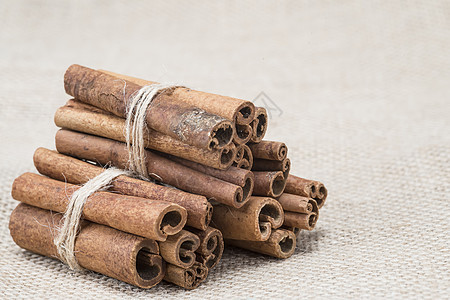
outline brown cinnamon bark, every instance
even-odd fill
[[[172,156],[165,156],[169,159],[195,170],[200,172],[242,187],[243,191],[243,196],[244,202],[252,195],[254,184],[254,174],[250,171],[231,166],[226,170],[220,170],[213,168],[197,163],[180,158]]]
[[[314,213],[302,214],[293,212],[285,211],[284,213],[285,215],[284,226],[295,227],[301,229],[309,230],[309,231],[313,230],[315,226],[318,219],[318,214]]]
[[[185,224],[199,229],[204,230],[208,227],[212,214],[212,206],[204,196],[189,193],[173,188],[159,185],[146,181],[137,179],[122,175],[117,177],[111,184],[109,190],[121,193],[121,194],[175,203],[185,208],[187,212],[187,220]],[[74,184],[83,184],[101,173],[105,170],[98,166],[44,148],[38,148],[35,152],[33,158],[36,169],[42,174],[54,179]]]
[[[323,207],[324,204],[327,197],[327,190],[321,182],[312,180],[305,179],[294,175],[289,175],[287,179],[286,188],[286,192],[289,193],[312,198],[316,200],[319,209]]]
[[[269,238],[272,228],[277,228],[281,226],[283,222],[284,216],[283,210],[280,203],[274,199],[265,197],[256,197],[252,196],[250,199],[242,208],[238,209],[222,205],[215,205],[211,224],[222,232],[224,239],[230,239],[263,241]]]
[[[233,240],[226,240],[227,244],[246,249],[255,252],[264,254],[275,257],[284,259],[290,257],[294,253],[296,245],[296,238],[295,234],[291,231],[281,229],[277,229],[272,231],[271,235],[267,241],[255,241]]]
[[[209,150],[224,147],[232,141],[233,133],[233,124],[228,120],[173,98],[170,91],[165,91],[156,96],[149,107],[146,116],[146,120],[148,127],[182,141],[185,143]],[[95,70],[78,65],[72,65],[67,70],[64,76],[64,86],[67,93],[81,101],[110,112],[120,117],[126,117],[127,108],[134,94],[140,90],[141,86],[126,80],[119,80],[115,77]]]
[[[208,268],[196,261],[190,268],[182,268],[171,264],[167,264],[166,273],[164,277],[164,280],[175,284],[186,289],[194,289],[198,287],[207,277],[208,273]]]
[[[186,222],[187,213],[185,209],[178,205],[163,201],[159,201],[105,192],[97,192],[88,197],[83,209],[83,217],[88,220],[96,223],[104,225],[133,234],[161,241],[165,240],[168,235],[172,235],[177,233],[182,229]],[[40,208],[65,213],[70,198],[74,192],[80,188],[79,186],[66,183],[51,179],[37,174],[29,173],[25,173],[14,180],[11,194],[14,199]]]
[[[55,124],[60,127],[86,133],[109,138],[118,141],[125,142],[125,119],[116,116],[90,105],[73,100],[69,100],[65,106],[59,108],[56,112],[54,118]],[[235,147],[232,143],[220,149],[207,150],[189,145],[171,137],[149,128],[144,136],[145,147],[177,156],[219,169],[226,169],[234,162]]]
[[[283,172],[279,171],[271,171],[267,172],[260,171],[253,172],[255,177],[255,182],[253,195],[266,196],[275,198],[279,197],[283,193],[286,183],[286,181],[284,177]]]
[[[253,143],[257,143],[261,142],[264,137],[268,127],[268,116],[265,108],[261,107],[256,107],[255,110],[255,117],[251,124],[252,129],[253,133],[251,139],[249,140]]]
[[[253,121],[255,114],[255,108],[252,102],[239,99],[223,96],[197,91],[181,87],[175,89],[170,96],[177,101],[181,101],[202,109],[208,112],[222,117],[241,125],[249,124]],[[101,72],[123,79],[141,86],[155,84],[156,82],[149,81],[115,73],[109,71],[101,70]]]
[[[275,160],[259,159],[254,159],[252,170],[255,171],[280,171],[285,172],[290,170],[291,164],[290,159],[288,158],[283,159],[285,160],[279,161]]]
[[[253,166],[254,160],[253,155],[250,149],[247,145],[243,145],[243,157],[241,161],[238,166],[241,168],[248,170],[251,170]]]
[[[254,159],[255,158],[272,160],[276,160],[280,161],[286,158],[287,154],[287,148],[285,144],[280,142],[270,141],[261,141],[260,143],[252,144],[248,144],[253,154]]]
[[[245,202],[243,199],[243,191],[241,187],[202,173],[191,169],[175,162],[169,160],[149,151],[146,151],[146,156],[148,172],[156,174],[158,179],[163,182],[188,192],[206,196],[208,198],[212,198],[221,203],[235,207],[241,207]],[[86,159],[97,162],[103,165],[110,163],[115,166],[122,169],[126,168],[128,161],[128,152],[124,143],[85,134],[64,130],[59,130],[56,135],[55,143],[58,152],[84,159]]]
[[[284,210],[287,211],[302,213],[306,214],[313,213],[318,214],[319,211],[317,203],[314,199],[287,193],[283,193],[277,200],[280,202]]]
[[[251,126],[247,124],[246,125],[242,125],[236,124],[235,127],[233,138],[233,142],[237,145],[241,145],[245,144],[251,139],[253,132],[253,130]]]
[[[82,221],[79,232],[75,241],[75,256],[78,262],[82,267],[128,283],[143,288],[151,288],[161,281],[165,273],[165,265],[159,254],[158,246],[155,241],[132,235],[109,227],[86,221]],[[58,254],[56,247],[53,242],[54,236],[63,215],[20,203],[11,214],[9,225],[10,234],[17,245],[28,250],[48,257],[57,258]]]
[[[196,256],[195,252],[200,245],[200,240],[198,236],[186,230],[183,230],[175,235],[169,236],[167,240],[159,243],[161,255],[165,261],[174,265],[184,268],[188,268],[192,266],[196,260]]]
[[[222,234],[217,228],[209,227],[205,230],[197,230],[192,228],[188,229],[195,234],[200,238],[200,245],[196,252],[197,252],[197,260],[204,265],[209,269],[213,268],[217,265],[221,258],[224,250],[224,243]]]

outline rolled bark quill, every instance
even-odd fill
[[[255,252],[268,255],[273,257],[280,258],[284,259],[290,257],[294,253],[296,245],[296,237],[294,232],[286,230],[281,229],[277,229],[272,231],[271,235],[267,241],[254,241],[234,240],[230,239],[225,241],[228,244]]]
[[[189,168],[160,156],[150,151],[146,151],[146,158],[149,173],[157,174],[159,179],[163,182],[188,192],[203,195],[209,198],[213,198],[218,202],[235,207],[241,207],[245,202],[243,198],[243,191],[241,187],[202,173]],[[105,165],[110,163],[115,166],[122,169],[126,168],[128,161],[128,152],[124,143],[89,135],[62,129],[57,132],[55,142],[58,152],[72,156],[93,161]]]
[[[125,119],[116,116],[90,105],[73,100],[69,100],[65,106],[59,108],[56,112],[54,118],[55,124],[60,127],[112,139],[118,141],[125,142]],[[145,147],[184,158],[193,161],[215,168],[222,169],[228,168],[233,163],[235,152],[235,147],[232,143],[220,149],[208,150],[189,145],[171,137],[149,128],[144,136]]]
[[[208,272],[208,268],[196,261],[190,268],[184,268],[170,264],[170,263],[167,264],[166,273],[164,277],[164,280],[175,284],[186,289],[193,289],[197,288],[200,284],[202,282],[207,278]]]
[[[276,160],[280,161],[285,159],[287,155],[287,148],[285,144],[280,142],[270,141],[261,141],[260,143],[252,144],[248,144],[252,152],[254,158],[257,158],[271,160]]]
[[[294,175],[289,175],[287,179],[285,191],[288,193],[294,194],[315,199],[319,208],[322,208],[324,204],[327,197],[327,190],[321,182],[312,180],[305,179]]]
[[[223,235],[217,228],[209,227],[205,230],[198,230],[191,228],[189,230],[198,236],[200,240],[200,247],[196,250],[197,254],[197,260],[204,265],[209,269],[214,268],[218,263],[223,255],[224,247]]]
[[[232,121],[240,125],[250,124],[253,120],[255,115],[255,108],[252,102],[239,99],[192,90],[188,88],[179,87],[174,90],[170,96],[177,101],[181,101],[199,108]],[[155,84],[155,82],[140,79],[103,70],[98,70],[101,72],[133,83],[142,86],[151,84]]]
[[[121,175],[117,177],[111,184],[109,190],[118,192],[125,195],[164,201],[175,203],[186,209],[187,213],[187,218],[186,225],[202,230],[206,229],[210,222],[212,214],[212,206],[204,196],[188,193],[177,189],[159,185],[154,183]],[[74,184],[83,184],[101,173],[105,170],[98,166],[44,148],[38,148],[35,152],[33,158],[36,169],[42,174],[54,179]]]
[[[222,180],[242,187],[243,191],[243,200],[245,201],[252,195],[254,186],[254,174],[250,171],[231,166],[226,170],[220,170],[213,168],[197,163],[176,157],[172,156],[165,156],[168,158],[178,163],[200,172],[214,177]]]
[[[161,241],[166,240],[167,236],[178,233],[185,225],[187,214],[185,209],[178,205],[167,202],[147,199],[106,192],[97,192],[88,197],[83,209],[83,217],[88,220],[96,223],[104,225],[133,234]],[[30,205],[45,209],[63,213],[65,212],[71,195],[81,187],[66,183],[51,179],[37,174],[29,173],[25,173],[14,180],[11,194],[14,199]]]
[[[174,235],[168,237],[167,240],[159,243],[161,256],[167,262],[174,265],[184,268],[188,268],[192,266],[196,260],[196,256],[195,252],[200,245],[200,240],[198,236],[186,230],[183,230],[178,233]]]
[[[267,172],[261,171],[255,171],[254,174],[255,178],[254,195],[265,196],[276,198],[280,196],[283,192],[285,188],[286,182],[282,171],[271,171]]]
[[[150,105],[146,115],[146,120],[148,127],[182,141],[187,144],[210,150],[224,147],[232,141],[233,133],[233,124],[227,119],[208,113],[203,110],[172,98],[169,91],[164,91],[156,96]],[[115,77],[95,70],[78,65],[71,65],[67,70],[64,76],[64,85],[66,93],[85,103],[89,104],[110,112],[120,117],[126,117],[127,107],[134,94],[143,87],[132,82],[124,80],[119,80]]]
[[[285,211],[284,213],[285,217],[283,226],[294,227],[301,229],[309,230],[309,231],[313,230],[315,226],[318,219],[318,214],[314,213],[303,214],[294,212]]]
[[[256,107],[255,110],[255,118],[250,125],[251,125],[253,132],[252,136],[250,140],[253,143],[257,143],[261,142],[264,137],[268,127],[268,117],[266,109],[262,107]]]
[[[155,241],[132,235],[109,227],[86,221],[82,221],[79,232],[75,241],[75,256],[78,262],[82,267],[128,283],[143,288],[151,288],[161,281],[165,273],[165,265],[159,254],[158,245]],[[9,223],[10,234],[17,245],[32,252],[54,258],[58,258],[57,249],[53,242],[55,234],[61,221],[62,215],[21,203],[12,212]]]
[[[319,212],[317,203],[314,199],[287,193],[283,193],[277,200],[279,201],[285,211],[297,212],[306,214],[313,213],[318,214]]]
[[[233,142],[237,145],[241,145],[245,144],[251,139],[253,132],[253,130],[251,126],[247,124],[246,125],[242,125],[236,124],[235,127],[233,138]]]
[[[289,171],[291,166],[291,162],[289,158],[286,158],[280,161],[275,160],[259,159],[254,159],[253,164],[252,170],[255,171],[280,171],[284,172]]]
[[[247,145],[243,144],[244,145],[240,145],[236,146],[236,157],[232,165],[233,166],[238,168],[247,170],[251,170],[253,165],[253,157],[252,153],[250,149]]]
[[[271,229],[280,227],[284,219],[284,214],[280,203],[274,199],[266,197],[258,197],[252,196],[248,202],[241,208],[237,209],[222,205],[215,205],[211,224],[222,232],[224,239],[230,239],[261,241],[267,240],[271,233]]]
[[[281,229],[283,229],[293,232],[296,237],[298,237],[300,233],[301,229],[300,229],[296,227],[282,226]]]

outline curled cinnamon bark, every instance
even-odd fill
[[[318,214],[319,212],[317,203],[314,199],[287,193],[283,193],[277,200],[280,202],[284,210],[287,211],[302,213],[306,214],[313,213]]]
[[[253,130],[251,126],[247,124],[246,125],[242,125],[236,124],[235,127],[233,138],[233,142],[237,145],[241,145],[245,144],[251,139],[253,132]]]
[[[169,159],[195,170],[200,172],[242,187],[243,193],[243,200],[244,202],[252,195],[254,186],[254,176],[252,172],[247,170],[242,169],[232,166],[225,170],[220,170],[213,168],[197,163],[172,156],[164,155]]]
[[[279,197],[283,193],[286,183],[286,181],[284,177],[283,172],[279,171],[271,171],[267,172],[261,171],[253,172],[255,177],[254,195],[267,196],[275,198]]]
[[[284,225],[290,227],[295,227],[301,229],[309,230],[309,231],[313,230],[315,226],[318,219],[318,214],[314,213],[303,214],[294,212],[284,211],[285,216]]]
[[[150,151],[146,151],[146,156],[148,172],[156,174],[156,178],[163,182],[186,191],[212,198],[221,203],[235,207],[240,207],[246,202],[243,198],[243,191],[241,187],[202,173],[162,157]],[[66,130],[59,130],[56,135],[55,142],[58,152],[84,159],[87,159],[105,165],[109,163],[119,168],[124,169],[128,163],[128,153],[125,144],[116,141]]]
[[[128,283],[143,288],[151,288],[161,281],[165,273],[165,265],[159,254],[158,246],[155,241],[129,234],[109,227],[86,221],[82,221],[79,232],[75,241],[75,256],[78,262],[82,267]],[[56,247],[53,243],[54,236],[58,229],[62,216],[46,210],[20,203],[11,214],[9,225],[10,234],[17,245],[28,250],[48,257],[57,258],[58,254]]]
[[[248,145],[252,152],[254,158],[273,160],[277,160],[280,161],[286,158],[288,149],[284,143],[272,141],[261,141],[260,143],[252,144]]]
[[[165,261],[174,265],[184,268],[188,268],[192,266],[196,260],[196,256],[195,252],[200,245],[200,240],[197,235],[185,230],[183,230],[178,233],[174,235],[170,236],[164,241],[159,243],[161,255]]]
[[[232,141],[233,133],[233,124],[226,119],[210,113],[186,103],[172,99],[170,91],[165,91],[156,96],[152,102],[146,115],[146,120],[148,127],[182,141],[185,143],[209,150],[224,147]],[[110,112],[121,117],[126,117],[127,108],[134,94],[138,92],[142,87],[132,82],[124,80],[119,80],[115,77],[98,71],[77,65],[72,65],[67,70],[64,76],[64,86],[67,93],[79,100]]]
[[[231,239],[262,241],[269,239],[272,228],[277,228],[281,226],[283,222],[284,216],[283,210],[280,203],[274,199],[266,197],[258,197],[252,196],[246,204],[241,208],[237,209],[222,205],[215,205],[211,224],[222,232],[224,239]]]
[[[255,110],[255,119],[252,121],[251,126],[253,131],[252,138],[249,140],[253,143],[257,143],[261,142],[264,137],[268,127],[268,118],[266,109],[262,107],[256,107]]]
[[[190,268],[184,268],[168,263],[166,273],[164,277],[164,280],[175,284],[186,289],[194,289],[198,287],[207,277],[208,273],[208,268],[196,261]]]
[[[290,257],[294,253],[296,245],[296,237],[294,232],[286,230],[281,229],[277,229],[272,231],[271,235],[267,241],[255,241],[233,240],[231,239],[226,241],[227,243],[237,247],[243,248],[251,251],[264,254],[275,257],[284,259]]]
[[[290,170],[291,165],[290,158],[286,158],[280,161],[275,160],[259,159],[254,159],[252,170],[255,171],[280,171],[285,172]]]
[[[55,124],[60,127],[112,139],[118,141],[125,142],[125,119],[121,118],[90,105],[73,100],[69,100],[65,106],[59,108],[56,112],[54,118]],[[189,145],[169,136],[148,128],[144,138],[145,147],[167,153],[206,165],[214,168],[225,169],[229,167],[233,162],[236,149],[233,143],[219,149],[207,150]]]
[[[133,196],[176,203],[187,210],[187,225],[203,230],[207,228],[211,219],[212,211],[212,206],[204,196],[189,193],[173,188],[155,184],[151,182],[133,178],[121,175],[117,177],[111,184],[109,190],[118,192],[125,195]],[[105,170],[98,166],[44,148],[38,148],[35,152],[33,158],[36,169],[42,174],[54,179],[74,184],[83,184],[101,173]]]
[[[177,233],[185,226],[187,214],[185,209],[178,205],[163,201],[158,201],[136,197],[117,194],[106,192],[97,192],[88,197],[83,209],[83,215],[85,219],[130,233],[156,240],[163,241],[169,236]],[[66,183],[51,179],[37,174],[29,173],[25,173],[14,180],[11,194],[14,199],[37,207],[63,213],[65,212],[70,198],[74,192],[80,188],[79,186]]]
[[[208,112],[222,117],[232,121],[240,125],[250,124],[253,120],[255,116],[255,108],[252,102],[239,99],[192,90],[188,88],[179,87],[174,90],[170,96],[177,101],[184,102],[204,110]],[[130,82],[132,82],[138,85],[143,86],[151,84],[155,84],[155,82],[149,81],[115,73],[109,71],[99,70],[102,72]]]
[[[243,151],[243,155],[242,159],[238,165],[238,167],[243,169],[250,170],[252,169],[254,161],[253,156],[253,155],[250,149],[247,145],[243,145],[242,147]]]
[[[286,192],[289,193],[312,198],[316,200],[319,209],[323,207],[328,193],[326,188],[321,182],[312,180],[305,179],[294,175],[289,175],[287,179],[286,186]]]
[[[200,239],[200,246],[197,250],[197,261],[201,262],[204,265],[209,269],[213,268],[217,265],[221,258],[224,250],[224,243],[222,233],[217,229],[212,227],[208,227],[207,229],[202,231],[191,228],[189,230],[197,235]]]

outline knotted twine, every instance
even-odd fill
[[[71,270],[84,270],[78,263],[75,257],[75,241],[78,231],[83,209],[86,202],[89,196],[98,191],[107,189],[115,178],[121,175],[134,176],[146,179],[149,175],[147,170],[145,153],[144,136],[146,125],[145,118],[147,109],[157,95],[165,90],[177,88],[177,86],[166,84],[154,84],[143,87],[133,95],[127,109],[125,133],[127,148],[129,157],[128,166],[128,170],[122,170],[112,167],[105,170],[97,176],[91,179],[74,192],[69,200],[66,211],[61,221],[63,224],[54,240],[59,255],[61,260],[68,265]]]

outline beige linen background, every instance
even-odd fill
[[[248,298],[378,297],[445,298],[450,294],[449,254],[450,126],[450,1],[242,1],[10,1],[2,0],[0,7],[0,298],[187,298],[243,297]],[[282,114],[273,111],[267,138],[286,142],[293,165],[293,173],[323,181],[329,189],[329,197],[314,231],[301,233],[295,255],[283,261],[228,247],[220,265],[212,271],[207,281],[196,290],[189,291],[164,283],[150,290],[142,290],[95,273],[79,274],[70,271],[60,262],[24,251],[15,245],[9,235],[8,224],[9,214],[17,203],[10,196],[11,183],[15,177],[26,171],[33,171],[32,154],[38,146],[54,147],[53,112],[70,97],[65,95],[62,82],[65,70],[72,62],[160,81],[180,83],[193,88],[253,100],[262,90],[282,110]]]

